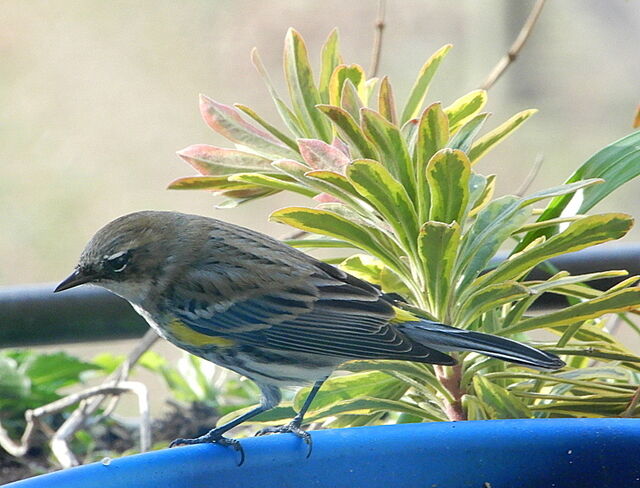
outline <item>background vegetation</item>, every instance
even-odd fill
[[[375,1],[290,2],[283,0],[264,2],[211,0],[113,2],[64,0],[59,2],[4,0],[0,39],[2,74],[0,85],[0,203],[4,236],[0,237],[0,284],[55,281],[66,275],[84,243],[100,225],[124,213],[145,208],[171,209],[218,216],[280,236],[288,231],[280,225],[266,223],[268,213],[286,203],[279,199],[218,214],[209,195],[192,195],[165,191],[166,183],[185,173],[174,152],[195,142],[220,144],[224,141],[202,124],[197,108],[197,93],[211,94],[224,103],[243,102],[272,121],[276,114],[261,80],[256,76],[246,53],[257,46],[277,88],[284,89],[281,64],[282,32],[294,25],[305,37],[315,66],[324,37],[336,25],[342,32],[342,49],[348,59],[368,67],[374,30]],[[629,131],[638,96],[639,63],[634,63],[640,41],[640,11],[635,3],[622,0],[568,0],[548,3],[520,58],[493,89],[487,110],[504,116],[530,107],[541,110],[512,142],[499,148],[480,163],[482,173],[500,173],[497,195],[506,194],[540,153],[544,156],[544,168],[531,190],[543,188],[564,180],[589,155]],[[534,2],[388,0],[380,72],[389,75],[401,103],[424,59],[445,43],[456,46],[431,90],[431,98],[448,104],[458,96],[478,87],[514,37]],[[638,193],[626,187],[601,209],[636,213]],[[487,130],[497,126],[499,117],[487,121]]]

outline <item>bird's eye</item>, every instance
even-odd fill
[[[130,255],[129,251],[122,251],[109,256],[105,256],[105,265],[112,271],[117,273],[123,271],[127,266]]]

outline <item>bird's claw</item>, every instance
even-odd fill
[[[245,457],[244,451],[240,442],[236,439],[228,438],[218,434],[211,432],[199,437],[191,439],[179,438],[174,440],[169,444],[169,448],[185,445],[192,445],[206,443],[211,443],[233,448],[235,451],[240,453],[240,460],[237,466],[240,466],[244,463]]]
[[[295,422],[290,423],[282,426],[272,426],[266,427],[256,432],[255,436],[261,436],[279,433],[292,433],[304,441],[307,446],[307,458],[310,457],[312,450],[312,439],[310,434],[301,428],[299,424]]]

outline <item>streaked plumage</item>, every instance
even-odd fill
[[[507,339],[458,329],[415,317],[405,311],[399,318],[396,307],[376,287],[262,234],[211,218],[168,212],[145,211],[128,215],[115,220],[99,231],[86,246],[75,272],[58,287],[57,291],[88,282],[102,286],[130,301],[160,335],[187,351],[247,376],[257,382],[264,394],[262,411],[280,402],[279,387],[312,383],[317,386],[343,362],[355,359],[394,359],[446,365],[456,362],[445,351],[472,350],[517,363],[540,368],[557,369],[564,364],[555,356]],[[225,431],[222,426],[198,441],[218,441]]]

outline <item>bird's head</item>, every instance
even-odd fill
[[[174,250],[172,245],[175,241],[176,230],[176,221],[169,212],[157,212],[145,211],[123,216],[109,223],[97,232],[86,246],[73,273],[58,285],[54,292],[66,290],[88,282],[108,289],[128,300],[136,303],[148,294],[150,287],[156,285],[159,274],[174,260]]]

